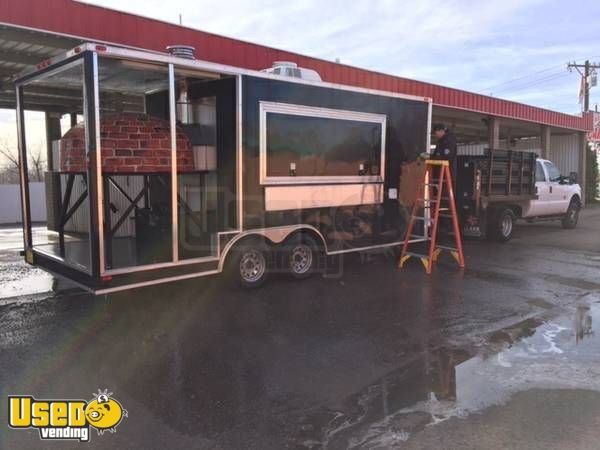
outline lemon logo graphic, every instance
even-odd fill
[[[113,392],[102,391],[99,389],[97,394],[93,394],[95,398],[87,403],[85,410],[85,416],[89,424],[96,429],[99,435],[103,434],[107,430],[114,434],[116,427],[120,423],[123,418],[128,416],[127,412],[118,401],[111,397]]]

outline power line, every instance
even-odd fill
[[[508,84],[514,83],[514,82],[529,78],[536,75],[547,72],[560,67],[564,67],[564,65],[560,64],[528,74],[523,76],[500,83],[478,91],[479,93],[483,93],[494,89],[495,88]]]
[[[542,78],[535,80],[530,81],[525,84],[520,85],[513,87],[509,87],[499,91],[492,94],[496,95],[501,93],[504,94],[511,92],[518,91],[536,86],[541,84],[545,84],[552,81],[569,76],[569,74],[561,73],[555,73],[557,74],[552,74]]]
[[[498,84],[493,85],[487,88],[477,91],[479,93],[486,93],[492,91],[497,88],[503,86],[511,84],[523,80],[551,71],[551,70],[564,67],[564,64],[559,64],[543,69],[512,79],[503,82]],[[600,55],[596,56],[589,57],[591,58],[589,59],[600,58]],[[579,61],[583,61],[583,59],[576,59],[575,63]],[[535,81],[534,79],[530,81]]]

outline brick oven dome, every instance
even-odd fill
[[[105,114],[101,116],[100,125],[102,171],[106,173],[169,173],[171,169],[171,147],[170,126],[168,121],[144,114],[126,114]],[[81,173],[87,170],[85,150],[85,129],[82,122],[68,130],[60,141],[60,171],[70,173],[76,172]],[[194,163],[191,144],[187,135],[178,126],[176,135],[177,139],[177,166],[178,172],[189,172],[194,171]]]

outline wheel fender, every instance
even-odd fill
[[[264,240],[271,244],[279,244],[285,241],[291,235],[297,232],[307,231],[322,245],[325,252],[327,252],[327,248],[325,240],[323,236],[318,229],[310,225],[295,225],[291,226],[277,227],[270,228],[250,230],[245,231],[237,235],[227,243],[221,253],[218,268],[219,272],[223,271],[225,264],[227,258],[234,247],[242,242],[252,238],[259,238]]]

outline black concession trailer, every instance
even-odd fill
[[[283,270],[300,279],[321,268],[329,255],[396,246],[404,241],[409,205],[403,201],[403,172],[417,164],[418,155],[430,147],[431,99],[284,77],[164,54],[85,43],[60,57],[40,63],[34,72],[25,74],[16,81],[23,209],[25,258],[29,262],[73,281],[92,292],[101,293],[230,271],[246,286],[259,286],[271,270]],[[48,139],[46,185],[47,225],[40,228],[31,223],[27,161],[38,131],[29,111],[44,112]]]

